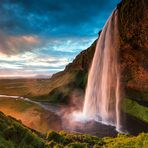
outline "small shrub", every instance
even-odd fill
[[[62,136],[66,136],[67,134],[67,132],[63,130],[58,133]]]
[[[47,143],[47,144],[49,148],[51,147],[52,148],[56,145],[58,144],[54,141],[52,140]]]
[[[88,144],[84,143],[74,142],[76,143],[71,143],[66,146],[66,148],[88,148]]]
[[[47,133],[46,138],[49,142],[50,141],[52,140],[58,143],[64,143],[65,139],[65,138],[56,132],[55,131],[51,131]]]
[[[60,144],[58,144],[53,147],[55,148],[64,148],[64,146]]]

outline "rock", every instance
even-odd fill
[[[125,94],[136,99],[136,98],[143,101],[148,101],[148,40],[147,36],[148,28],[148,23],[145,21],[148,20],[148,8],[147,10],[148,2],[145,0],[140,0],[142,1],[136,0],[124,0],[118,5],[119,15],[119,27],[121,39],[121,43],[119,56],[121,65],[121,70],[122,82],[124,83],[125,89]],[[136,97],[138,96],[139,98]]]
[[[145,21],[148,20],[148,11],[147,7],[148,3],[146,0],[122,0],[122,2],[117,5],[119,20],[119,30],[120,34],[121,44],[119,52],[119,61],[121,69],[121,79],[122,85],[125,91],[124,96],[135,100],[144,102],[148,102],[148,39],[147,35],[148,29],[148,23]],[[80,89],[84,91],[86,86],[88,73],[93,57],[95,50],[97,38],[92,45],[87,49],[83,51],[78,55],[76,57],[73,62],[67,65],[64,71],[56,74],[50,79],[48,88],[52,88],[48,93],[48,98],[50,101],[50,94],[52,94],[52,101],[54,100],[54,96],[56,96],[56,102],[58,97],[57,93],[58,94],[65,96],[63,90],[63,89],[67,89],[70,97],[74,89]],[[52,86],[49,86],[51,82]],[[102,32],[99,32],[99,36],[100,34]],[[58,93],[55,91],[58,90]],[[66,80],[66,85],[65,83]],[[60,82],[60,87],[59,85]]]

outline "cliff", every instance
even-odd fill
[[[148,2],[145,0],[122,0],[122,2],[117,5],[118,13],[120,40],[121,43],[119,53],[119,62],[121,69],[121,80],[123,91],[124,89],[123,97],[134,101],[133,105],[134,104],[138,106],[135,107],[140,111],[137,110],[131,113],[128,109],[134,107],[136,106],[131,106],[127,108],[126,112],[127,112],[135,116],[139,112],[141,112],[141,117],[143,112],[147,112],[148,100],[148,40],[147,36],[148,28],[148,21],[147,23],[148,17]],[[71,98],[79,98],[76,100],[82,102],[87,81],[88,72],[92,61],[95,50],[97,40],[95,40],[93,44],[87,49],[83,51],[74,59],[72,63],[68,64],[65,69],[65,70],[52,76],[47,85],[40,89],[41,95],[34,98],[42,101],[48,101],[54,103],[71,103]],[[75,97],[72,96],[75,91],[77,92]],[[140,109],[138,105],[143,106]],[[143,117],[139,118],[142,119]]]

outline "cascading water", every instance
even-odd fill
[[[118,56],[119,42],[118,21],[118,12],[119,11],[115,10],[110,17],[102,31],[100,36],[97,42],[96,49],[92,63],[89,73],[87,86],[85,96],[85,100],[83,110],[83,115],[88,117],[94,120],[99,121],[105,124],[114,125],[115,125],[117,130],[120,130],[121,126],[120,119],[120,71],[118,61]]]

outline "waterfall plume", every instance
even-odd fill
[[[120,90],[120,68],[118,62],[118,53],[120,42],[119,42],[118,21],[118,12],[119,11],[115,10],[110,17],[107,22],[100,35],[99,39],[98,39],[95,52],[91,67],[89,73],[87,85],[85,95],[85,99],[83,109],[83,115],[100,122],[107,124],[116,126],[116,130],[120,130],[121,126],[120,119],[120,103],[121,99]]]

